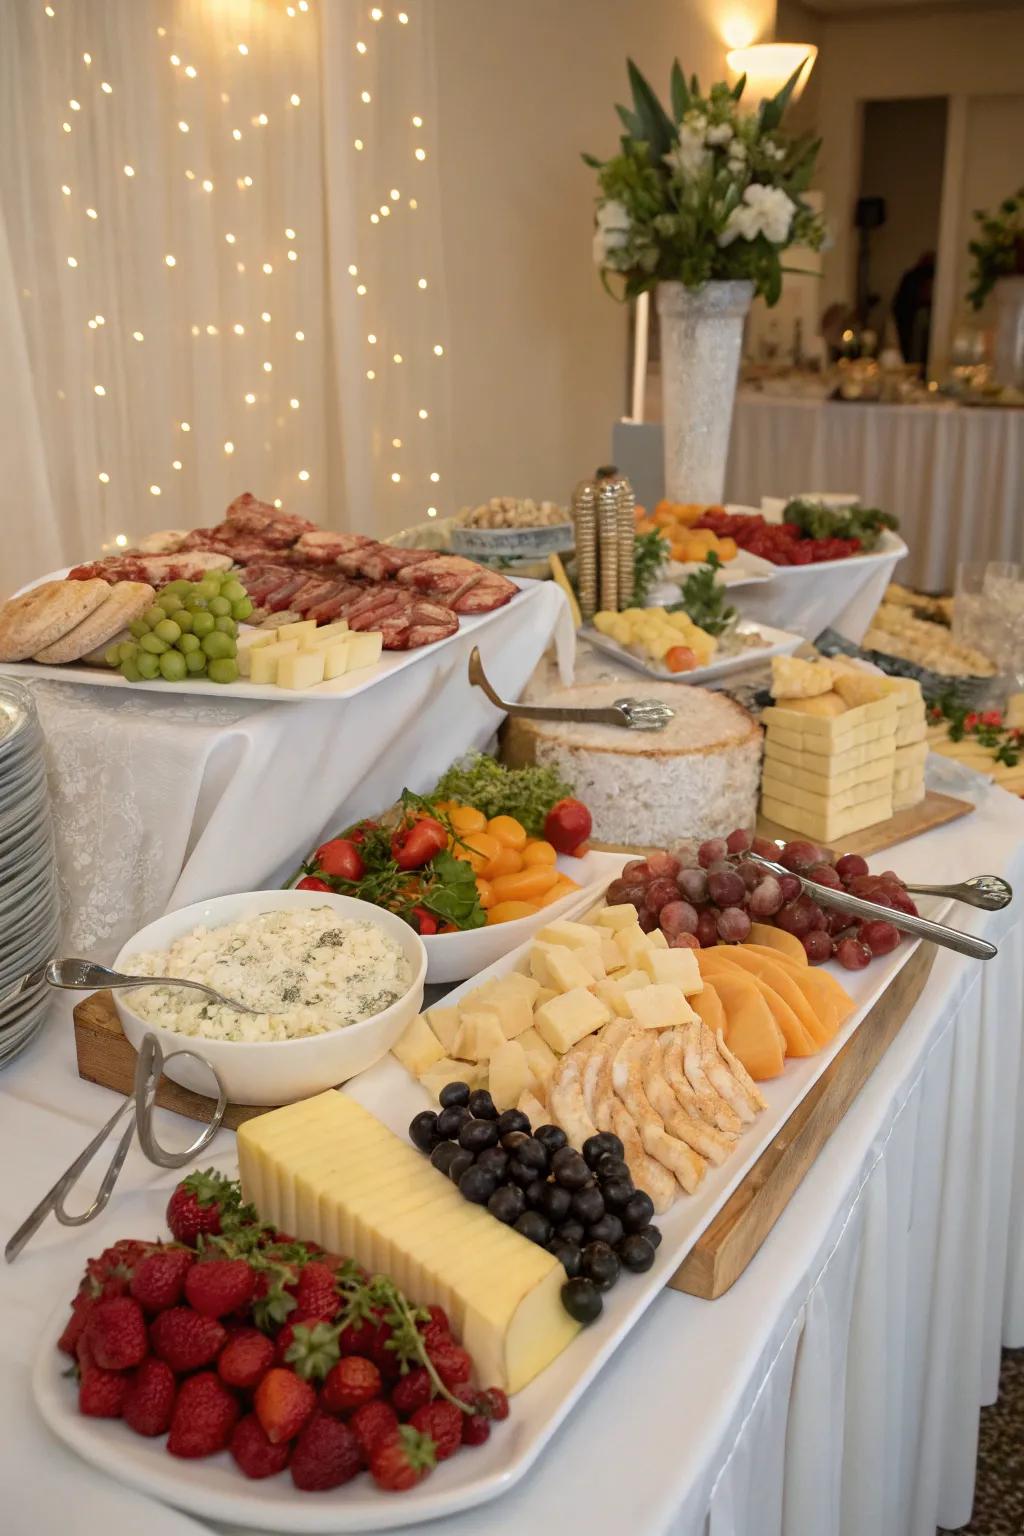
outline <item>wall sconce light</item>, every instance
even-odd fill
[[[794,103],[801,94],[817,58],[817,46],[810,44],[784,42],[759,44],[748,47],[734,49],[727,53],[727,64],[733,77],[747,76],[745,99],[754,104],[775,94],[803,61],[804,66],[791,98]]]

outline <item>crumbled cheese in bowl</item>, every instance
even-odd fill
[[[412,979],[410,966],[398,944],[372,923],[344,919],[328,906],[264,912],[211,930],[200,926],[165,950],[127,956],[124,963],[136,976],[172,976],[201,982],[261,1012],[245,1015],[189,989],[158,985],[139,989],[131,996],[131,1009],[145,1020],[187,1036],[247,1043],[296,1039],[332,1032],[380,1013],[408,992]]]

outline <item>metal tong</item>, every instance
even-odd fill
[[[228,1100],[219,1076],[211,1063],[197,1053],[185,1050],[171,1053],[165,1057],[157,1037],[148,1033],[144,1036],[137,1058],[133,1091],[60,1177],[7,1242],[4,1252],[7,1263],[13,1262],[51,1212],[62,1225],[76,1227],[87,1223],[105,1210],[137,1130],[143,1152],[149,1160],[162,1168],[178,1168],[189,1162],[208,1145],[220,1127]],[[165,1063],[178,1056],[191,1056],[208,1068],[217,1084],[217,1105],[210,1123],[188,1147],[177,1153],[163,1148],[156,1139],[152,1127],[152,1113],[156,1092]],[[83,1212],[74,1216],[67,1211],[64,1200],[110,1134],[127,1114],[129,1119],[94,1198]]]
[[[640,731],[659,731],[665,728],[676,712],[661,700],[625,697],[608,706],[592,708],[512,703],[501,699],[486,677],[478,648],[474,647],[469,656],[468,675],[470,684],[481,689],[492,704],[512,718],[602,723]]]
[[[998,952],[996,946],[987,941],[924,918],[905,913],[821,884],[786,868],[782,864],[750,851],[743,856],[757,863],[778,876],[793,875],[800,881],[801,889],[813,898],[818,904],[859,918],[889,922],[899,930],[971,957],[986,960],[993,958]]]

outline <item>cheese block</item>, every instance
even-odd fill
[[[277,643],[275,631],[269,630],[248,629],[239,632],[236,642],[236,658],[240,677],[247,679],[251,676],[252,657],[256,651]]]
[[[768,780],[783,783],[821,795],[840,794],[863,785],[874,786],[874,794],[883,793],[891,781],[893,772],[891,754],[887,753],[860,767],[831,772],[818,771],[816,766],[798,766],[775,757],[766,755],[761,786]],[[838,759],[820,759],[812,757],[804,761],[814,765],[821,763],[832,768]]]
[[[901,746],[897,746],[895,754],[895,770],[905,769],[912,766],[919,766],[923,770],[929,750],[929,744],[927,740],[921,741]]]
[[[392,1053],[413,1076],[419,1077],[445,1056],[445,1050],[424,1015],[417,1015],[392,1047]]]
[[[460,1024],[459,1011],[458,1006],[437,1006],[428,1010],[426,1015],[429,1025],[449,1056],[453,1054],[453,1048]]]
[[[326,625],[317,626],[313,634],[304,643],[306,648],[314,648],[331,643],[350,634],[347,620],[342,619]]]
[[[545,1083],[554,1071],[558,1058],[533,1026],[518,1037],[517,1043],[521,1045],[532,1073],[539,1082]]]
[[[922,711],[917,718],[905,724],[903,723],[902,716],[896,732],[896,743],[898,748],[904,747],[924,741],[927,734],[926,722]]]
[[[926,797],[926,786],[923,779],[919,783],[900,789],[894,789],[893,796],[893,808],[894,812],[905,810],[917,805]]]
[[[766,755],[778,755],[779,751],[800,753],[804,756],[822,758],[846,758],[842,768],[854,766],[858,760],[870,761],[894,749],[895,733],[891,726],[884,722],[869,722],[837,742],[824,736],[801,735],[775,726],[767,733],[765,745]]]
[[[387,1272],[415,1304],[444,1306],[456,1335],[473,1357],[479,1379],[513,1393],[522,1389],[567,1346],[579,1329],[562,1307],[560,1295],[565,1276],[560,1261],[469,1201],[422,1156],[347,1095],[332,1091],[251,1119],[239,1129],[237,1146],[243,1193],[267,1222],[353,1258],[369,1269]]]
[[[611,1018],[611,1011],[596,996],[581,987],[551,999],[536,1010],[535,1027],[547,1044],[557,1053],[563,1054],[576,1042],[597,1030]]]
[[[831,751],[822,752],[779,744],[776,733],[765,738],[765,765],[784,765],[788,768],[803,769],[830,780],[841,779],[848,775],[859,778],[870,772],[878,776],[883,769],[887,772],[892,761],[893,739],[889,737],[874,740],[858,746],[845,747],[841,752]]]
[[[838,694],[833,692],[824,692],[816,696],[801,698],[787,698],[780,701],[779,707],[789,712],[812,717],[834,718],[846,714],[848,706]]]
[[[762,711],[762,721],[770,731],[773,726],[801,736],[824,736],[841,743],[847,737],[858,739],[856,734],[864,726],[880,724],[886,727],[880,734],[896,733],[897,707],[895,697],[887,696],[854,708],[846,708],[838,714],[821,716],[808,714],[788,706],[771,706]]]
[[[317,628],[315,620],[301,620],[288,623],[277,628],[275,632],[278,641],[298,640],[302,646],[316,634]]]
[[[654,928],[647,935],[649,945],[653,948],[666,950],[670,947],[666,936],[660,928]]]
[[[622,956],[623,962],[632,968],[639,966],[641,959],[651,948],[650,936],[642,931],[637,921],[633,926],[620,929],[615,933],[615,940]]]
[[[325,674],[324,653],[319,651],[301,651],[282,657],[279,662],[277,672],[277,685],[283,688],[296,690],[310,687],[324,681]],[[269,654],[268,651],[256,652],[256,656]]]
[[[324,658],[324,680],[330,681],[352,669],[352,650],[350,637],[338,635],[321,647],[314,647],[321,650]]]
[[[288,640],[257,648],[252,652],[250,672],[251,682],[261,684],[276,684],[279,664],[284,658],[298,653],[299,645],[298,640]]]
[[[492,1012],[470,1011],[460,1007],[460,1026],[455,1041],[453,1053],[456,1057],[472,1061],[487,1060],[506,1043],[506,1037],[500,1021]]]
[[[768,796],[762,797],[762,812],[765,818],[791,830],[803,833],[807,837],[827,843],[891,817],[893,810],[893,802],[891,792],[887,797],[869,801],[852,808],[826,814],[792,806]]]
[[[924,767],[920,765],[912,765],[906,768],[897,768],[893,776],[893,792],[903,792],[925,783]]]
[[[677,984],[653,984],[626,993],[629,1014],[641,1028],[662,1029],[695,1021],[697,1016],[686,1000]]]
[[[833,686],[834,668],[829,660],[804,660],[796,657],[776,656],[771,659],[771,695],[777,699],[794,699],[809,698],[827,693]]]
[[[515,1107],[524,1092],[533,1090],[537,1085],[524,1049],[518,1040],[509,1040],[489,1059],[488,1088],[499,1112]]]
[[[531,972],[538,982],[561,994],[575,988],[587,988],[595,978],[576,951],[563,945],[544,943],[534,943],[530,957]]]
[[[368,632],[353,632],[348,642],[348,670],[357,670],[378,663],[381,657],[383,645],[383,635],[379,632],[366,631]]]
[[[654,983],[672,984],[679,987],[685,996],[700,993],[703,985],[695,951],[688,948],[664,949],[654,948],[642,957],[640,964]]]
[[[893,775],[891,771],[881,779],[871,779],[841,790],[831,787],[824,793],[797,785],[787,776],[771,774],[766,771],[762,780],[762,794],[790,805],[824,813],[831,809],[841,811],[890,795],[893,785]]]
[[[630,928],[637,925],[637,910],[632,904],[614,904],[602,908],[596,915],[595,920],[597,924],[614,932],[624,928]]]
[[[551,922],[537,932],[535,936],[535,943],[548,943],[574,949],[601,945],[601,932],[592,925],[566,919]],[[631,909],[634,914],[635,922],[635,909]]]
[[[436,1062],[422,1074],[419,1079],[421,1085],[435,1100],[439,1099],[440,1091],[451,1082],[466,1082],[472,1090],[485,1085],[486,1065],[457,1060],[447,1056]]]

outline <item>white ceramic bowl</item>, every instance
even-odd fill
[[[431,984],[461,981],[475,975],[521,944],[549,921],[587,910],[599,901],[608,883],[617,876],[631,855],[591,851],[581,859],[562,855],[557,858],[558,868],[582,887],[533,915],[508,922],[461,932],[426,937],[422,939],[428,958],[427,982]]]
[[[387,911],[357,899],[325,892],[276,890],[222,896],[181,908],[144,927],[121,948],[113,968],[132,973],[132,954],[165,949],[200,926],[219,927],[263,912],[329,906],[342,918],[374,924],[401,947],[413,976],[408,991],[387,1009],[360,1022],[320,1035],[282,1041],[244,1042],[222,1041],[182,1035],[143,1018],[132,1010],[132,992],[114,989],[113,996],[124,1033],[137,1050],[147,1031],[157,1036],[165,1053],[192,1049],[215,1065],[231,1103],[268,1106],[293,1102],[344,1082],[373,1065],[386,1054],[421,1007],[428,960],[421,938],[406,923]],[[211,1087],[209,1073],[188,1057],[169,1062],[165,1075],[185,1087],[209,1095]]]

